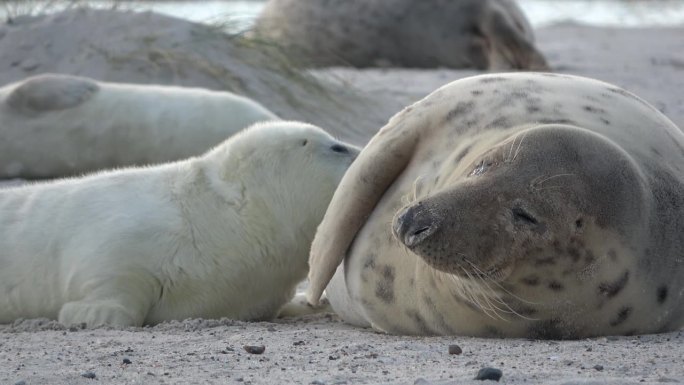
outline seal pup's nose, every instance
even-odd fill
[[[410,248],[417,245],[426,239],[436,231],[438,227],[433,215],[426,206],[419,202],[419,203],[404,209],[397,213],[393,222],[393,231],[396,238]]]

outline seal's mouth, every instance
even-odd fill
[[[471,262],[466,260],[466,266],[463,266],[457,274],[462,278],[479,280],[483,279],[488,280],[492,280],[498,282],[502,281],[509,277],[513,270],[513,264],[502,262],[485,269],[481,269]]]

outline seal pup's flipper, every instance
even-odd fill
[[[83,103],[88,100],[98,91],[99,87],[96,82],[88,78],[56,74],[44,74],[29,79],[16,88],[8,95],[7,102],[9,107],[19,112],[28,113],[39,113],[67,109],[75,107]]]
[[[373,137],[351,166],[341,181],[334,195],[312,243],[309,261],[309,275],[310,285],[307,290],[307,301],[313,305],[317,304],[325,288],[332,278],[338,265],[342,262],[351,243],[387,189],[409,162],[413,155],[413,150],[418,143],[420,130],[402,121],[404,113],[399,113]]]

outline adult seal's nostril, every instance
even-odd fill
[[[435,232],[437,228],[437,224],[428,210],[423,205],[419,204],[418,205],[409,207],[405,209],[396,216],[393,225],[394,236],[408,247],[415,247]]]

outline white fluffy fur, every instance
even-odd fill
[[[151,167],[122,169],[87,176],[0,190],[0,324],[20,318],[49,317],[66,324],[86,322],[89,326],[107,324],[122,326],[148,324],[191,317],[226,317],[245,320],[271,319],[293,295],[295,286],[308,272],[307,256],[312,238],[340,179],[359,150],[339,142],[317,127],[295,122],[271,122],[258,124],[236,135],[200,157]]]
[[[34,77],[0,88],[0,178],[36,178],[78,175],[84,172],[129,165],[142,165],[177,160],[201,154],[240,130],[258,121],[278,119],[274,114],[250,99],[226,92],[211,91],[205,89],[164,86],[108,83],[81,77],[49,74]]]

